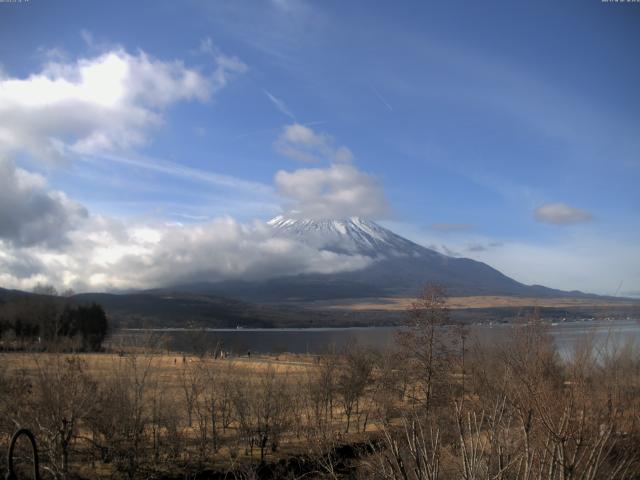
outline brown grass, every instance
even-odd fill
[[[626,300],[567,298],[560,297],[554,298],[514,297],[508,296],[468,296],[464,297],[448,297],[447,306],[452,309],[481,308],[520,307],[554,307],[558,308],[577,307],[605,307],[629,305],[637,305],[637,302]],[[359,311],[377,310],[384,311],[406,311],[414,300],[413,298],[399,297],[384,297],[372,299],[349,299],[337,301],[333,300],[329,302],[317,302],[309,306],[342,310]]]
[[[282,376],[288,385],[295,385],[319,367],[314,356],[290,354],[251,356],[218,359],[172,353],[126,353],[122,355],[115,353],[91,353],[69,354],[38,352],[36,353],[2,352],[0,358],[6,377],[24,371],[28,377],[35,378],[38,373],[38,365],[43,366],[61,358],[81,358],[86,366],[86,372],[99,383],[122,374],[123,369],[131,356],[135,356],[145,364],[150,361],[152,376],[162,390],[164,397],[179,415],[181,424],[181,433],[184,439],[191,444],[197,440],[198,433],[195,419],[192,427],[186,427],[187,419],[184,401],[183,378],[185,366],[206,364],[210,368],[221,372],[230,371],[235,379],[242,379],[258,384],[269,370],[275,371],[278,376]],[[220,435],[220,440],[225,443],[216,454],[211,453],[208,460],[210,467],[224,469],[228,467],[232,449],[236,449],[234,441],[238,426],[234,423],[232,427]],[[304,453],[307,448],[305,441],[286,434],[287,441],[283,442],[277,453],[267,452],[266,458],[271,460]],[[111,466],[98,463],[99,472],[93,461],[91,466],[81,463],[73,466],[76,470],[94,478],[102,478],[113,477],[114,473]],[[255,451],[251,456],[240,448],[237,459],[245,462],[256,457]],[[150,381],[144,397],[150,397],[152,388]],[[336,420],[335,425],[336,429],[341,429],[341,420]],[[361,434],[354,434],[349,437],[358,438]]]
[[[205,358],[203,361],[222,368],[230,364],[234,365],[234,370],[242,374],[255,375],[263,372],[271,367],[278,373],[291,375],[306,373],[316,367],[313,356],[307,355],[269,355],[246,357],[237,357],[222,359]],[[203,360],[193,355],[184,356],[176,354],[152,354],[153,371],[171,386],[179,386],[179,376],[184,362],[192,363]],[[13,353],[0,353],[0,361],[7,373],[17,370],[36,371],[37,367],[36,362],[45,363],[48,357],[59,357],[59,353]],[[112,373],[118,364],[127,357],[112,353],[85,353],[79,355],[87,363],[88,373],[96,378],[106,378]],[[69,353],[69,357],[78,355]]]

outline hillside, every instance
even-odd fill
[[[485,263],[466,258],[447,256],[402,237],[374,222],[357,217],[339,220],[318,220],[277,217],[269,222],[275,237],[295,240],[319,249],[350,256],[357,255],[368,259],[368,265],[362,269],[323,274],[313,273],[279,277],[253,281],[241,280],[191,284],[171,285],[172,290],[191,293],[218,295],[252,301],[277,303],[282,302],[378,297],[412,297],[417,295],[422,285],[428,282],[436,282],[446,287],[449,294],[455,296],[499,295],[533,297],[566,297],[589,298],[595,296],[577,292],[567,292],[536,285],[525,285],[503,274]]]

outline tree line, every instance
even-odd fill
[[[54,288],[40,286],[35,288],[33,294],[15,295],[5,299],[0,305],[0,341],[3,349],[36,349],[41,350],[54,348],[71,349],[81,351],[99,351],[109,329],[108,317],[101,305],[95,303],[85,304],[74,304],[71,291],[59,296]]]

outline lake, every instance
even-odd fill
[[[222,345],[223,349],[237,355],[244,355],[249,351],[257,353],[281,353],[285,352],[318,354],[334,349],[338,351],[352,345],[385,349],[392,346],[401,327],[352,327],[354,328],[240,329],[130,329],[117,331],[109,338],[109,346],[116,348],[120,345],[142,344],[148,342],[172,350],[186,352],[200,352],[214,349],[216,345]],[[587,335],[592,334],[597,342],[609,341],[610,345],[622,345],[628,342],[634,342],[640,346],[640,320],[626,319],[625,320],[568,322],[553,324],[549,327],[560,353],[564,357],[570,356],[577,341]],[[495,343],[508,339],[519,326],[515,324],[499,324],[495,325],[474,325],[469,327],[469,344],[476,342],[483,344]]]

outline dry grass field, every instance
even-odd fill
[[[580,307],[617,307],[627,305],[638,305],[637,301],[626,300],[567,298],[545,298],[498,296],[467,296],[465,297],[449,297],[446,302],[448,307],[452,309],[520,307],[553,307],[557,308]],[[357,311],[368,311],[372,310],[387,311],[406,311],[415,300],[414,298],[392,297],[369,299],[347,299],[338,301],[334,300],[325,302],[319,301],[308,305],[313,307]]]
[[[15,379],[14,385],[22,385],[24,392],[16,392],[12,382],[3,383],[3,413],[34,430],[42,449],[55,456],[57,434],[46,440],[47,432],[37,432],[44,425],[39,416],[43,414],[54,424],[77,415],[78,419],[70,448],[76,461],[70,463],[72,470],[85,478],[114,478],[127,473],[127,462],[115,456],[125,457],[133,437],[141,436],[134,442],[144,446],[136,454],[143,458],[147,468],[159,469],[168,474],[207,467],[223,471],[230,468],[243,469],[259,460],[269,462],[304,454],[309,451],[310,436],[301,432],[307,427],[315,429],[312,418],[320,414],[332,419],[322,426],[334,432],[320,441],[330,445],[337,441],[350,443],[362,441],[364,432],[376,429],[373,422],[360,426],[360,411],[357,426],[352,419],[350,432],[345,432],[344,408],[337,397],[331,401],[330,412],[314,413],[307,399],[307,390],[321,374],[320,358],[314,356],[287,354],[215,359],[211,357],[165,353],[151,353],[137,348],[119,353],[0,353],[4,379]],[[98,461],[93,446],[103,451],[125,448],[106,463]],[[88,384],[96,398],[80,398],[72,393],[86,389]],[[6,406],[10,396],[22,404],[15,412]],[[114,433],[110,421],[123,424],[126,434]],[[96,435],[105,420],[92,417],[112,416],[102,434]],[[13,428],[10,421],[1,439],[4,444]],[[30,398],[32,389],[46,391],[43,397]],[[58,464],[55,477],[60,475],[62,467]],[[47,413],[43,403],[54,410]]]
[[[240,375],[248,377],[260,374],[268,369],[272,369],[280,374],[293,377],[306,374],[318,367],[315,356],[307,355],[282,354],[278,355],[253,355],[249,357],[232,357],[225,359],[216,359],[191,355],[184,356],[177,353],[145,353],[139,357],[149,361],[154,373],[158,375],[165,381],[164,386],[170,389],[177,388],[180,382],[180,375],[186,365],[203,364],[209,367],[218,369],[231,368]],[[86,363],[87,373],[96,378],[106,379],[117,371],[119,366],[130,358],[128,354],[122,355],[115,353],[90,353],[74,354],[46,353],[41,352],[29,353],[12,352],[10,353],[0,353],[0,360],[6,373],[10,373],[19,370],[33,373],[37,371],[38,365],[46,364],[66,358],[79,357]]]

